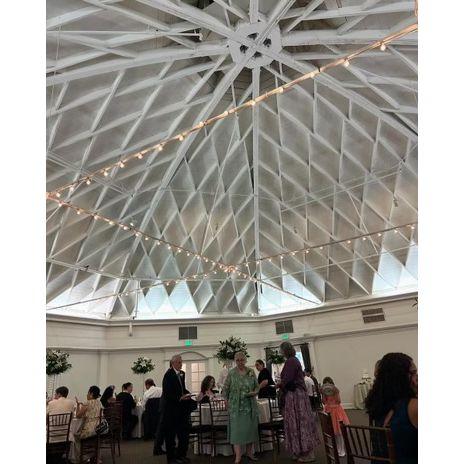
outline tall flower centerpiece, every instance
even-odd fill
[[[143,357],[138,357],[136,361],[135,360],[131,368],[134,373],[142,376],[142,395],[143,397],[145,378],[145,374],[146,374],[154,370],[155,366],[151,358]]]
[[[282,367],[283,363],[284,365],[285,360],[284,356],[278,351],[280,350],[271,350],[268,354],[266,360],[274,366],[275,366],[275,374],[274,376],[276,381],[280,381],[280,375]]]
[[[215,355],[214,355],[218,360],[218,362],[226,364],[230,368],[232,365],[234,359],[235,353],[240,352],[244,352],[247,357],[249,357],[247,350],[247,345],[242,339],[238,337],[230,336],[229,338],[223,341],[219,341],[220,346],[219,346]]]
[[[72,364],[68,362],[69,353],[59,350],[55,350],[47,350],[46,357],[46,373],[51,384],[51,388],[50,397],[53,396],[56,387],[56,383],[57,377],[71,368]]]

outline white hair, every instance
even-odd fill
[[[180,354],[177,354],[173,355],[171,359],[171,363],[178,359],[181,359],[181,355]]]
[[[237,360],[239,358],[244,358],[242,359],[246,360],[246,356],[244,352],[243,351],[240,351],[236,352],[234,356],[234,360]]]

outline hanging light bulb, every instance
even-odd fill
[[[87,185],[90,185],[91,181],[90,179],[87,179],[86,182]]]
[[[179,142],[180,141],[183,141],[184,139],[184,137],[181,133],[178,137]]]
[[[398,234],[398,230],[396,229],[394,229],[394,233],[397,234]]]
[[[367,237],[363,237],[362,240],[365,241],[367,240]]]
[[[350,63],[348,59],[345,59],[343,63],[344,68],[345,67],[347,67],[351,64]]]
[[[322,250],[323,250],[323,246],[320,246],[319,249]]]
[[[380,237],[382,234],[379,232],[377,235]]]
[[[130,228],[126,225],[124,225],[123,228],[124,230],[128,230]]]
[[[157,148],[159,152],[163,150],[163,145],[161,144],[160,143],[157,147]]]
[[[78,210],[76,210],[76,214],[79,215],[81,214],[81,212],[78,208]]]
[[[137,158],[141,160],[143,157],[142,153],[138,153],[137,156]]]
[[[386,49],[386,44],[382,42],[380,46],[380,50],[383,51],[387,50]]]
[[[252,99],[252,101],[251,99],[249,103],[251,106],[255,106],[256,105],[256,101]]]
[[[125,165],[123,161],[120,161],[119,164],[120,167],[123,168],[125,167]]]
[[[351,240],[348,240],[347,243],[350,244],[351,244]]]
[[[149,237],[145,236],[144,239],[146,241],[148,241]]]
[[[108,176],[109,172],[108,174],[108,170],[105,169],[103,172],[103,174],[105,177]]]
[[[114,221],[109,221],[109,223],[110,225],[114,225]]]
[[[58,198],[62,197],[61,196],[60,192],[56,192],[56,197]]]
[[[279,87],[278,89],[277,87],[277,92],[281,94],[284,92],[284,88],[283,87]]]

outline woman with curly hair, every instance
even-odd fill
[[[418,464],[418,402],[417,398],[418,382],[417,369],[411,357],[402,353],[388,353],[379,362],[374,384],[365,401],[365,406],[371,422],[375,426],[391,428],[395,449],[397,464]],[[377,456],[386,456],[386,449],[377,449]]]
[[[296,353],[293,345],[289,342],[283,342],[280,346],[280,350],[286,361],[281,374],[281,378],[279,386],[282,394],[281,400],[283,404],[282,408],[283,412],[285,436],[287,450],[293,454],[293,458],[299,462],[309,462],[315,460],[314,451],[320,442],[315,416],[311,408],[304,380],[304,375],[301,364],[296,357]]]

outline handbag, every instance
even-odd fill
[[[100,423],[96,425],[95,430],[95,434],[98,435],[104,435],[108,433],[109,431],[109,425],[106,419],[102,418]]]

